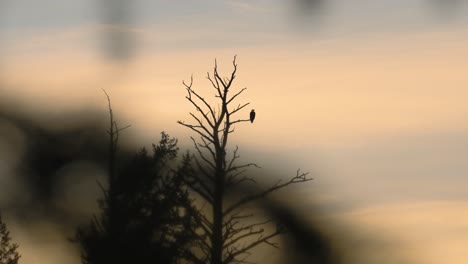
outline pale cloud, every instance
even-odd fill
[[[230,7],[233,10],[238,12],[245,13],[260,12],[265,11],[265,9],[260,7],[256,1],[233,0],[228,0],[230,1],[226,1],[226,5]]]
[[[418,261],[413,263],[421,263],[430,264],[451,263],[458,264],[467,263],[468,259],[468,255],[466,248],[468,241],[468,202],[464,201],[426,201],[417,203],[408,203],[386,204],[357,210],[340,216],[341,219],[373,231],[393,240],[398,248],[398,252],[404,252]]]

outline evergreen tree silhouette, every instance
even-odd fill
[[[186,250],[192,243],[197,222],[196,212],[191,204],[191,200],[180,175],[176,170],[171,170],[168,164],[176,158],[178,150],[175,139],[170,137],[163,132],[159,145],[154,145],[151,154],[144,148],[135,155],[122,169],[118,170],[113,192],[105,191],[105,198],[99,201],[102,212],[101,217],[95,217],[89,225],[80,227],[77,232],[77,239],[82,247],[82,260],[83,264],[122,263],[175,263],[184,258]],[[113,199],[113,207],[108,206]]]
[[[162,131],[160,140],[157,145],[153,144],[152,150],[142,149],[129,160],[118,160],[116,156],[119,130],[121,131],[114,120],[109,99],[110,124],[109,135],[110,139],[109,154],[108,189],[100,184],[104,194],[103,198],[98,201],[101,212],[99,216],[95,216],[89,224],[81,226],[77,230],[75,239],[81,246],[81,256],[83,264],[126,263],[176,263],[187,257],[187,253],[194,240],[198,217],[182,179],[182,175],[179,171],[184,170],[184,166],[174,169],[170,166],[175,162],[178,153],[177,140]]]
[[[17,244],[11,242],[11,239],[10,234],[5,224],[2,219],[1,214],[0,215],[0,264],[17,264],[20,257],[19,253],[17,252],[18,246]]]

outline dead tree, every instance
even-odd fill
[[[232,149],[231,155],[227,155],[229,135],[234,132],[234,125],[250,121],[247,113],[245,119],[237,116],[245,108],[251,103],[236,103],[236,101],[246,88],[235,91],[232,87],[237,71],[236,56],[233,60],[233,71],[229,77],[223,77],[219,74],[216,60],[212,76],[207,73],[207,78],[214,89],[217,105],[210,104],[203,96],[193,89],[193,76],[189,83],[182,82],[188,92],[186,98],[197,111],[189,113],[193,120],[191,124],[179,120],[178,123],[190,129],[196,133],[199,139],[192,138],[196,153],[190,157],[194,164],[194,171],[187,176],[187,181],[192,190],[211,207],[211,212],[201,215],[203,234],[199,236],[203,241],[198,257],[192,256],[192,260],[197,263],[205,263],[209,261],[211,264],[242,263],[249,256],[252,249],[262,244],[266,244],[277,247],[277,243],[271,239],[287,231],[281,228],[268,232],[264,227],[272,221],[268,220],[257,222],[254,214],[244,212],[245,207],[271,193],[290,185],[311,180],[306,173],[299,172],[289,180],[284,182],[280,181],[266,189],[239,197],[233,201],[228,199],[228,192],[247,182],[255,183],[255,179],[246,175],[248,167],[258,167],[255,163],[237,164],[238,156],[238,147]]]

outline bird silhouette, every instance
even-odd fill
[[[250,120],[252,124],[255,118],[256,114],[253,108],[250,113]]]

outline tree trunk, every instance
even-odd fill
[[[222,191],[220,188],[215,188],[215,197],[213,205],[213,226],[212,235],[211,242],[212,240],[211,257],[211,264],[222,264],[223,239],[222,236]]]
[[[223,232],[223,206],[225,173],[224,166],[224,150],[218,145],[220,145],[218,140],[215,140],[215,144],[218,146],[216,149],[217,154],[215,180],[214,193],[213,208],[213,225],[211,243],[212,241],[211,256],[211,264],[223,264],[223,249],[224,245]]]

